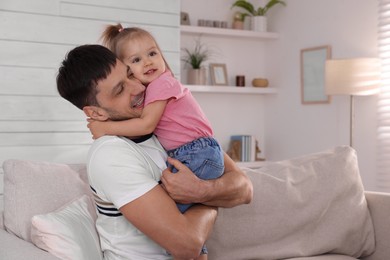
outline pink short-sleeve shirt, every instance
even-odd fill
[[[213,137],[213,131],[210,123],[197,102],[188,89],[183,87],[181,83],[172,76],[171,72],[167,71],[160,76],[160,77],[149,84],[146,89],[145,106],[150,103],[161,100],[169,100],[167,104],[164,112],[154,132],[157,136],[160,142],[166,150],[170,150],[202,137]]]

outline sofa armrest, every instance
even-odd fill
[[[387,259],[390,255],[390,248],[388,244],[390,240],[390,222],[389,218],[390,214],[390,193],[372,192],[366,191],[365,194],[368,205],[373,222],[375,233],[376,248],[374,253],[368,257],[362,258],[365,260],[378,260]]]
[[[24,260],[28,259],[51,260],[60,260],[53,255],[45,251],[40,249],[29,242],[25,241],[6,231],[0,228],[0,243],[1,247],[0,254],[0,259]]]

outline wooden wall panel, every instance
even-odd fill
[[[52,43],[64,45],[78,45],[88,43],[96,43],[98,40],[103,27],[107,23],[103,21],[85,20],[81,20],[76,18],[47,15],[24,13],[9,13],[1,10],[0,15],[2,20],[2,24],[7,27],[14,28],[19,28],[16,30],[10,30],[0,35],[1,39],[9,39],[28,42],[48,43]]]
[[[100,6],[108,8],[124,9],[146,11],[148,11],[146,15],[149,16],[153,16],[154,13],[171,13],[178,14],[180,11],[180,4],[179,6],[180,1],[176,0],[133,0],[129,1],[117,0],[98,0],[100,1],[92,0],[66,0],[60,2],[66,2],[71,3],[88,5],[93,6]]]
[[[23,133],[32,132],[32,133],[43,132],[88,132],[86,127],[87,123],[84,116],[80,116],[80,120],[74,120],[76,119],[68,120],[44,120],[46,119],[31,121],[33,120],[18,120],[12,121],[10,120],[3,123],[5,121],[0,121],[0,133]]]
[[[60,12],[62,16],[96,20],[105,20],[114,22],[118,22],[116,21],[131,23],[137,25],[157,25],[161,27],[169,26],[173,27],[176,23],[176,19],[178,18],[178,14],[172,13],[166,13],[156,12],[152,15],[148,15],[150,11],[136,9],[132,9],[120,8],[113,6],[87,6],[82,4],[76,3],[62,3],[60,6]]]
[[[31,1],[21,0],[1,0],[0,3],[0,10],[10,11],[15,12],[23,12],[43,14],[53,14],[58,15],[59,11],[59,1],[47,0],[34,0],[30,2]]]
[[[33,160],[36,161],[46,161],[62,163],[85,163],[87,156],[88,151],[90,144],[86,145],[62,145],[28,146],[8,146],[0,147],[0,158],[1,164],[6,160],[11,158],[12,159]]]
[[[14,40],[0,40],[0,65],[5,66],[22,67],[45,68],[58,68],[65,55],[73,46],[67,45],[61,45],[45,43],[29,42]]]
[[[104,9],[100,7],[92,7],[76,5],[67,5],[65,17],[25,13],[11,13],[4,11],[0,11],[1,22],[4,28],[19,28],[16,30],[6,30],[0,35],[0,39],[6,39],[32,42],[77,45],[88,43],[98,43],[100,36],[107,24],[113,24],[120,22],[125,26],[138,26],[152,32],[158,41],[161,48],[166,51],[177,52],[180,43],[178,29],[174,22],[179,19],[179,15],[161,14],[155,14],[151,20],[144,12],[110,9]],[[105,16],[100,21],[95,18],[99,16]],[[80,18],[83,15],[88,16],[81,21]],[[117,15],[123,14],[123,19]],[[95,12],[91,12],[91,9],[95,9]],[[164,25],[163,21],[167,21]],[[73,33],[65,33],[63,31]]]
[[[86,131],[80,132],[55,132],[43,131],[41,132],[13,133],[0,133],[0,140],[2,140],[0,147],[8,147],[31,146],[39,146],[50,145],[54,146],[67,145],[88,145],[92,143],[92,139],[90,133]]]
[[[0,120],[6,120],[13,121],[17,120],[24,121],[34,120],[43,121],[77,120],[79,121],[86,120],[82,110],[77,108],[67,101],[58,96],[0,96]]]
[[[21,67],[2,65],[0,67],[0,77],[1,81],[0,86],[0,95],[26,95],[59,96],[55,85],[55,77],[57,72],[57,68],[43,68]]]
[[[70,163],[85,163],[88,149],[92,141],[83,112],[58,96],[55,79],[58,68],[66,53],[78,45],[99,43],[99,37],[107,24],[120,22],[127,26],[139,26],[151,32],[156,38],[175,74],[180,75],[180,36],[179,32],[180,0],[134,0],[130,1],[116,0],[0,0],[0,22],[1,26],[0,47],[0,165],[6,160],[11,158]],[[3,189],[2,170],[0,168],[0,210],[3,206],[1,198]]]

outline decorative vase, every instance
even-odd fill
[[[237,20],[232,23],[232,28],[235,29],[243,30],[244,28],[244,23],[243,21],[239,21]]]
[[[268,87],[269,82],[268,79],[264,78],[254,78],[252,81],[252,85],[255,87]]]
[[[187,80],[189,85],[206,85],[206,79],[207,81],[206,74],[206,68],[203,67],[199,69],[188,69]]]
[[[267,17],[263,16],[252,16],[251,19],[251,30],[255,31],[266,32],[267,30]]]

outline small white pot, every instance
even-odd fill
[[[266,32],[267,30],[267,17],[263,16],[252,16],[251,19],[251,30],[255,31]]]

